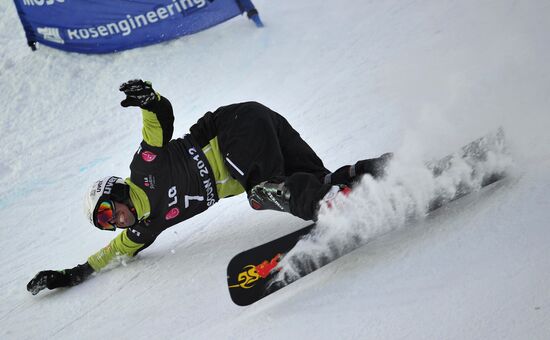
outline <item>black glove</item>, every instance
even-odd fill
[[[359,161],[355,164],[355,170],[357,175],[368,174],[372,175],[376,179],[385,176],[386,172],[386,168],[387,164],[391,161],[393,157],[393,153],[389,152],[381,155],[380,157],[376,158]]]
[[[153,89],[151,82],[144,82],[143,80],[135,79],[124,83],[120,86],[119,90],[125,93],[126,97],[120,104],[124,107],[135,106],[139,107],[143,107],[157,100],[157,95]]]
[[[386,176],[386,166],[393,157],[393,153],[386,153],[377,158],[369,159],[358,161],[355,165],[351,166],[347,165],[342,167],[325,177],[325,184],[343,184],[351,187],[361,179],[362,175],[369,174],[375,179]]]
[[[68,287],[76,285],[82,282],[90,275],[94,272],[93,268],[86,262],[85,264],[79,265],[73,268],[60,271],[51,271],[53,270],[40,271],[27,285],[27,290],[34,295],[38,294],[42,290],[46,288],[51,289],[62,287]]]

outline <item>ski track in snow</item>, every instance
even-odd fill
[[[1,128],[0,173],[0,339],[96,339],[100,338],[271,339],[548,339],[550,335],[550,269],[548,221],[550,217],[550,95],[549,43],[550,9],[547,1],[429,1],[425,0],[369,2],[353,0],[339,2],[254,0],[266,27],[260,30],[242,16],[195,35],[144,48],[100,56],[65,53],[42,46],[34,53],[28,48],[12,1],[0,1],[0,76]],[[138,110],[120,108],[119,83],[135,78],[151,80],[155,89],[171,100],[176,116],[174,136],[180,136],[207,111],[233,102],[256,100],[283,114],[331,169],[393,150],[397,155],[386,179],[378,183],[367,177],[349,199],[352,204],[323,212],[317,241],[304,241],[293,251],[295,256],[313,251],[323,258],[351,246],[350,241],[367,244],[246,309],[231,304],[226,285],[226,265],[234,254],[303,227],[307,222],[272,211],[253,212],[243,196],[223,200],[201,215],[166,231],[132,262],[124,259],[76,287],[30,295],[24,287],[39,270],[71,268],[109,242],[115,233],[103,233],[90,226],[82,212],[82,196],[91,182],[107,175],[127,176],[129,163],[141,139],[141,117]],[[512,165],[503,157],[487,165],[508,169],[505,180],[460,199],[425,217],[425,207],[438,188],[452,192],[468,167],[434,180],[423,168],[423,161],[444,155],[501,125],[505,129]],[[283,265],[288,275],[293,268]]]

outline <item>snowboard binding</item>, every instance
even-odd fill
[[[266,210],[266,209],[286,212],[290,213],[290,192],[283,182],[279,183],[276,183],[268,181],[264,181],[252,188],[248,196],[249,203],[253,209],[258,210]]]

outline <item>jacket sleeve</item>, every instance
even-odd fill
[[[159,100],[153,102],[142,108],[143,120],[143,127],[142,132],[145,143],[153,147],[163,147],[171,140],[173,133],[174,116],[172,106],[168,99],[158,95]]]
[[[145,244],[138,243],[131,240],[128,236],[128,229],[125,229],[112,240],[108,245],[89,257],[87,261],[96,273],[97,272],[104,268],[116,258],[120,256],[133,256],[145,246]]]

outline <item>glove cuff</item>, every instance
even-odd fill
[[[74,286],[79,284],[88,278],[95,270],[86,262],[86,263],[78,265],[70,269],[65,269],[62,273],[66,275],[68,286]]]

